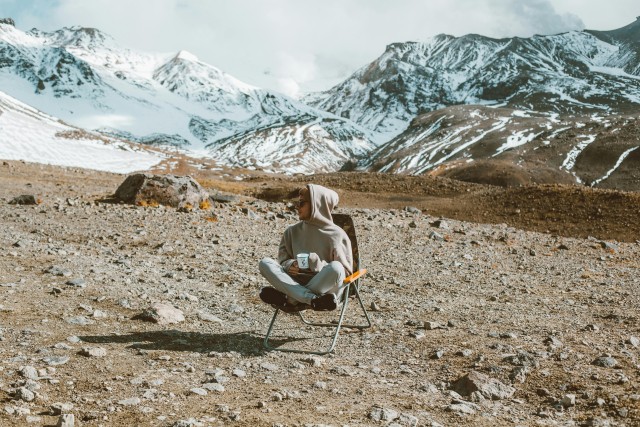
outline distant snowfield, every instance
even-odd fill
[[[158,164],[165,158],[161,153],[135,148],[121,141],[113,140],[108,142],[98,139],[72,139],[62,136],[65,132],[72,132],[77,129],[65,125],[1,92],[0,93],[0,159],[9,160],[20,160],[62,166],[80,167],[90,169],[124,174],[148,169]]]

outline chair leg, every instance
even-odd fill
[[[345,327],[349,327],[353,328],[364,329],[371,327],[372,325],[369,315],[364,305],[364,303],[359,293],[359,286],[355,285],[357,286],[354,286],[356,297],[362,310],[367,322],[367,325],[357,326],[349,326],[345,325]]]
[[[340,315],[332,340],[331,344],[328,350],[323,352],[315,353],[320,355],[325,354],[332,352],[335,347],[337,340],[342,324],[348,303],[348,295],[347,295],[343,304]]]
[[[325,350],[318,350],[314,351],[293,349],[278,347],[274,347],[269,344],[269,338],[273,328],[279,309],[276,309],[263,343],[265,348],[270,351],[274,351],[298,353],[321,355],[327,354],[333,351],[336,345],[338,336],[342,323],[346,309],[346,302],[342,307],[339,319],[337,324],[327,324],[335,327],[330,346]]]
[[[280,310],[276,308],[276,309],[271,321],[263,343],[264,347],[269,350],[278,350],[270,345],[268,341],[274,325],[277,316]]]
[[[366,325],[353,325],[349,324],[341,325],[344,327],[358,329],[365,329],[371,327],[372,325],[370,318],[366,309],[363,301],[359,293],[359,287],[357,281],[349,285],[353,287],[356,297],[362,310],[367,323]],[[304,323],[311,326],[316,326],[331,327],[335,326],[335,323],[319,323],[311,322],[304,318],[302,312],[298,312],[299,316]],[[350,290],[349,286],[343,291],[344,299],[343,307],[345,306],[349,298]]]
[[[337,323],[316,323],[307,321],[302,314],[302,312],[298,312],[300,319],[306,324],[312,326],[335,327],[330,346],[325,350],[312,351],[284,348],[278,347],[274,347],[269,344],[269,339],[273,329],[275,322],[280,310],[276,309],[271,321],[263,343],[264,347],[270,351],[275,351],[323,355],[328,354],[334,350],[341,327],[364,329],[372,326],[372,323],[361,299],[356,281],[349,286],[354,286],[355,293],[367,321],[367,325],[342,325],[343,321],[349,301],[350,288],[348,286],[344,291],[343,296],[344,300]]]

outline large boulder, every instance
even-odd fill
[[[209,194],[192,178],[188,176],[160,175],[142,174],[134,174],[127,177],[123,183],[119,186],[115,193],[117,199],[126,203],[138,205],[162,205],[180,208],[196,208],[209,203]]]

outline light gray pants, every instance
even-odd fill
[[[311,300],[319,295],[330,293],[334,294],[338,302],[345,286],[343,283],[345,276],[345,270],[341,263],[337,261],[333,261],[328,264],[305,285],[299,284],[290,276],[285,271],[275,259],[265,258],[260,261],[259,266],[260,273],[274,288],[290,297],[288,298],[303,303],[310,304]]]

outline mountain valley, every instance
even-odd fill
[[[375,171],[406,174],[440,174],[465,181],[502,185],[533,183],[573,184],[636,191],[640,185],[637,174],[640,155],[636,120],[640,97],[639,20],[613,31],[585,31],[527,38],[492,39],[477,35],[454,37],[441,34],[423,42],[391,43],[380,57],[360,69],[344,82],[324,92],[306,95],[301,101],[248,85],[184,51],[167,56],[133,52],[96,29],[77,27],[50,32],[18,30],[12,20],[0,20],[0,91],[82,130],[209,159],[217,166],[245,168],[274,173],[326,173],[341,170]]]

